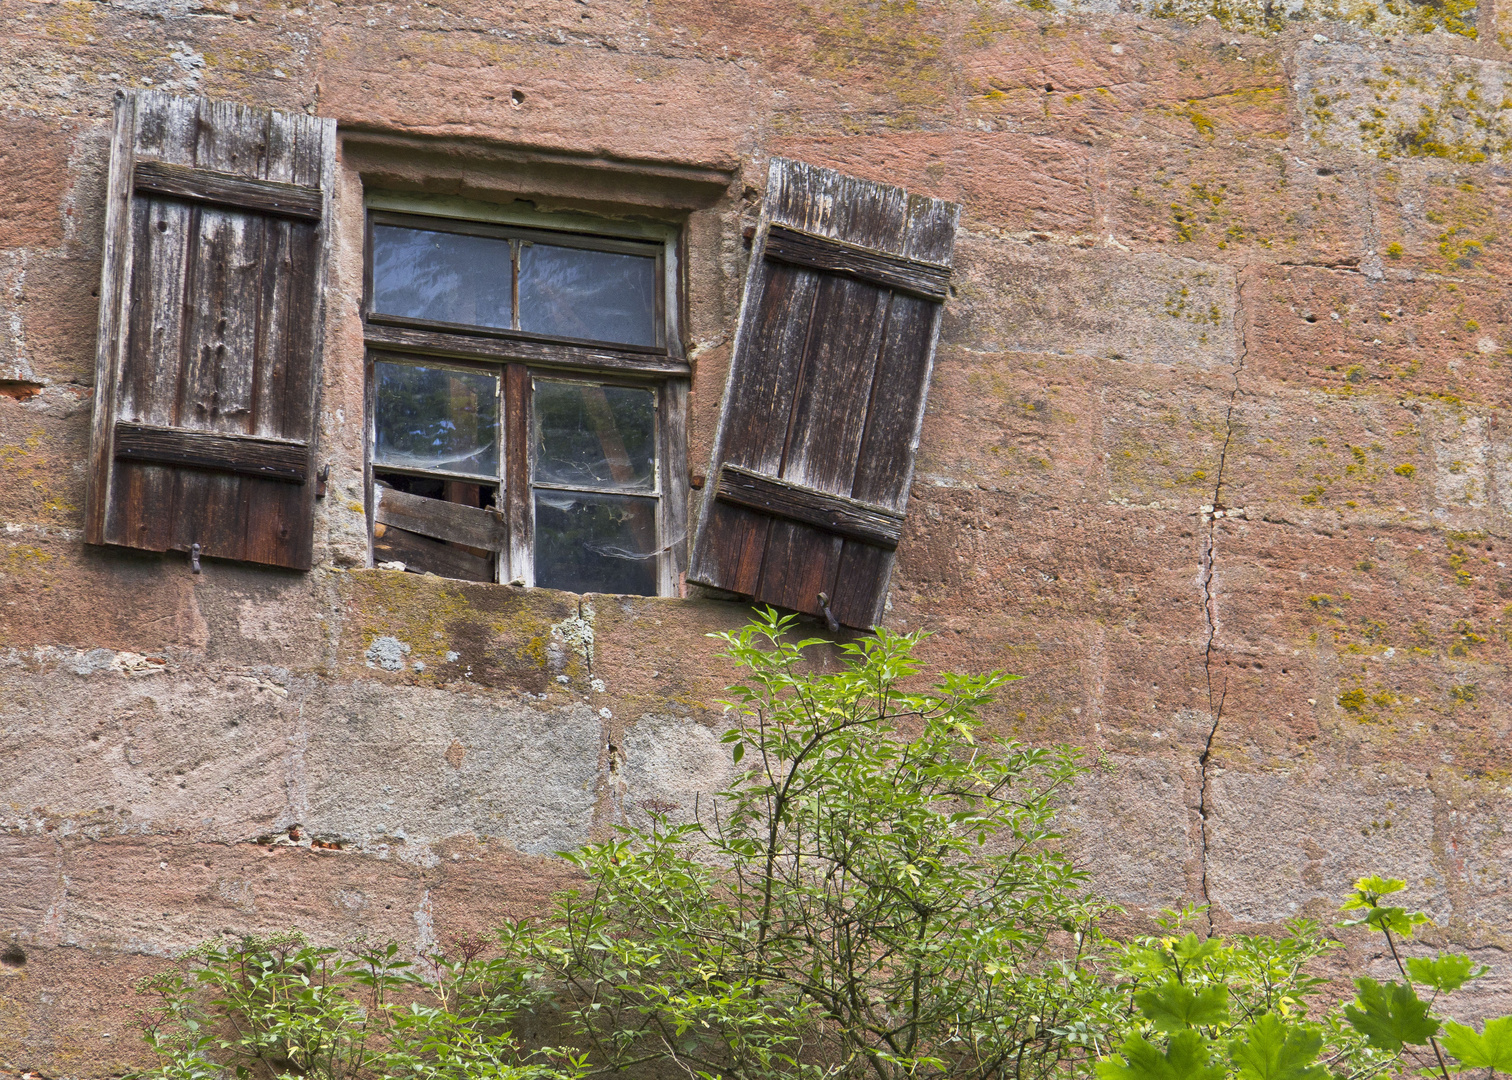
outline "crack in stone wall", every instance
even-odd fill
[[[1212,665],[1219,625],[1214,588],[1216,568],[1216,534],[1218,517],[1225,509],[1222,499],[1227,457],[1233,435],[1233,415],[1240,388],[1240,379],[1248,350],[1243,293],[1244,273],[1242,268],[1236,278],[1235,327],[1240,339],[1233,371],[1233,383],[1225,415],[1225,435],[1216,473],[1212,503],[1204,512],[1206,530],[1200,559],[1204,617],[1207,629],[1203,660],[1205,686],[1211,725],[1198,761],[1199,770],[1200,886],[1210,934],[1215,928],[1209,882],[1209,815],[1207,803],[1209,780],[1209,766],[1227,692],[1227,679],[1215,695]]]

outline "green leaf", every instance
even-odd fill
[[[745,751],[745,744],[742,740],[734,743],[732,752],[733,762],[738,765],[743,758]]]
[[[1195,933],[1189,933],[1174,944],[1171,951],[1179,963],[1184,967],[1204,961],[1218,953],[1222,945],[1222,938],[1198,939]]]
[[[1209,1026],[1225,1022],[1229,1016],[1227,989],[1223,986],[1207,987],[1195,992],[1186,986],[1173,980],[1155,989],[1142,991],[1134,995],[1135,1004],[1159,1031],[1173,1033],[1199,1026]]]
[[[1240,1038],[1229,1042],[1230,1057],[1238,1070],[1240,1080],[1327,1080],[1329,1075],[1326,1069],[1315,1062],[1323,1043],[1322,1034],[1310,1026],[1288,1025],[1273,1013],[1266,1013],[1242,1030]]]
[[[1406,965],[1412,981],[1433,987],[1441,992],[1451,992],[1485,973],[1487,969],[1483,966],[1478,968],[1470,958],[1463,954],[1442,954],[1436,958],[1408,958]]]
[[[1388,879],[1373,875],[1356,880],[1354,884],[1354,892],[1343,904],[1343,910],[1375,906],[1380,898],[1404,890],[1407,882],[1400,879]]]
[[[1171,1036],[1168,1050],[1163,1053],[1139,1035],[1130,1036],[1122,1046],[1122,1057],[1117,1056],[1098,1062],[1097,1069],[1099,1080],[1222,1080],[1226,1071],[1222,1065],[1210,1063],[1209,1044],[1198,1032],[1188,1029]]]
[[[1358,991],[1357,1005],[1345,1006],[1344,1013],[1348,1023],[1363,1035],[1371,1045],[1391,1053],[1399,1051],[1404,1044],[1424,1045],[1439,1029],[1438,1021],[1428,1014],[1429,1005],[1420,1000],[1410,985],[1393,982],[1383,985],[1366,976],[1355,980]]]
[[[1476,1033],[1473,1028],[1450,1021],[1445,1023],[1445,1033],[1442,1039],[1443,1048],[1466,1068],[1483,1068],[1512,1073],[1512,1015],[1486,1021],[1483,1034]]]

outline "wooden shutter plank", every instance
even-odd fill
[[[134,190],[162,198],[202,203],[212,206],[318,222],[322,214],[321,189],[288,183],[254,179],[157,160],[137,160],[134,171]]]
[[[130,288],[133,217],[131,174],[133,170],[136,122],[136,99],[118,92],[114,111],[112,135],[113,150],[108,171],[94,393],[85,524],[85,541],[95,544],[105,544],[108,533],[109,482],[113,472],[113,420],[127,314],[125,304]]]
[[[184,430],[184,445],[221,437],[244,449],[248,437],[302,446],[302,455],[282,449],[282,479],[255,468],[222,469],[207,453],[180,452],[174,465],[141,463],[138,448],[121,455],[107,448],[110,467],[90,492],[104,507],[105,528],[95,540],[163,551],[200,544],[203,554],[301,568],[310,566],[313,540],[313,485],[287,483],[294,474],[309,475],[321,337],[319,288],[326,231],[304,214],[293,216],[225,205],[231,199],[151,195],[155,176],[190,177],[189,170],[287,186],[321,193],[320,220],[328,219],[335,129],[330,120],[151,92],[136,92],[122,105],[136,113],[130,131],[119,134],[112,160],[150,162],[142,192],[131,197],[130,315],[118,341],[119,361],[107,431],[115,433],[115,422]]]
[[[885,326],[889,293],[870,284],[827,273],[820,277],[813,321],[824,332],[811,335],[799,383],[794,394],[786,455],[779,475],[785,480],[831,493],[849,495],[871,394],[875,364]],[[770,604],[799,609],[814,607],[818,592],[831,592],[842,549],[838,536],[792,520],[774,520],[768,540],[759,592]]]
[[[788,481],[765,476],[727,464],[721,468],[714,494],[716,498],[814,526],[834,535],[853,538],[866,544],[889,548],[896,548],[904,515],[877,506],[819,491]]]
[[[710,474],[720,478],[722,465],[745,466],[770,481],[876,506],[903,517],[943,295],[946,290],[959,207],[826,170],[780,159],[772,162]],[[714,490],[704,503],[689,579],[750,595],[759,600],[816,614],[823,610],[817,594],[829,595],[831,610],[848,625],[870,625],[880,617],[898,529],[886,536],[845,535],[794,515],[764,516],[747,499],[738,509]],[[815,299],[802,340],[761,335],[762,325],[792,317],[770,285],[781,277],[794,294],[811,286]],[[784,423],[783,452],[775,461],[770,451],[772,428]]]
[[[772,357],[772,363],[732,363],[727,399],[742,402],[742,409],[733,415],[728,408],[721,420],[721,441],[729,452],[715,459],[773,476],[780,471],[792,399],[805,343],[810,329],[817,284],[816,276],[779,263],[753,282],[745,302],[736,354]],[[695,546],[689,579],[708,583],[727,582],[718,587],[749,594],[756,593],[771,522],[770,516],[711,499],[705,505],[703,530],[709,543]]]
[[[508,550],[508,530],[501,513],[449,501],[418,496],[379,483],[374,486],[375,521],[436,539],[499,552]]]
[[[929,264],[776,225],[769,229],[765,251],[766,257],[830,272],[843,274],[886,288],[909,292],[931,300],[942,301],[947,295],[951,269]]]
[[[195,430],[117,422],[114,435],[115,457],[131,461],[185,466],[297,483],[304,483],[308,474],[308,445],[302,442],[203,432]]]
[[[936,339],[943,316],[943,306],[915,296],[895,295],[889,327],[876,370],[876,385],[892,388],[890,393],[873,394],[852,491],[857,499],[906,510],[915,456],[924,413]],[[882,618],[886,584],[894,557],[892,552],[847,540],[842,548],[835,581],[830,591],[832,615],[846,625],[871,626]],[[951,257],[955,228],[955,216],[935,200],[910,199],[907,255],[936,261]]]
[[[198,218],[195,206],[170,200],[135,199],[132,218],[135,264],[132,271],[130,320],[120,368],[120,389],[115,412],[120,419],[159,426],[174,426],[182,361],[187,267]],[[122,464],[110,503],[120,517],[120,528],[111,530],[110,540],[152,550],[168,550],[173,538],[175,471],[157,464]],[[191,98],[141,96],[137,100],[136,152],[186,164],[193,160],[197,138],[197,103]]]
[[[205,205],[196,209],[198,222],[187,270],[185,340],[176,422],[182,426],[218,433],[249,430],[257,324],[260,313],[262,251],[266,217]],[[230,474],[181,469],[175,476],[173,547],[181,549],[198,542],[204,552],[236,559],[248,558],[248,531],[253,519],[248,497],[252,483]],[[254,113],[232,103],[199,99],[197,113],[195,165],[215,171],[237,170],[257,178],[266,178],[267,112]],[[259,529],[282,526],[276,519],[258,519]]]

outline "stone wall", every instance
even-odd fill
[[[1475,1007],[1512,1009],[1512,775],[1507,663],[1512,632],[1512,394],[1511,13],[1469,0],[1237,5],[1226,0],[894,0],[732,4],[721,0],[530,0],[521,4],[100,0],[0,0],[0,938],[0,1068],[100,1077],[140,1060],[129,984],[207,934],[299,926],[322,938],[394,936],[415,947],[535,909],[569,878],[551,855],[653,805],[687,806],[728,768],[714,699],[729,677],[704,635],[743,621],[729,601],[570,596],[364,569],[360,297],[362,177],[343,144],[320,450],[335,465],[307,575],[217,562],[192,577],[183,558],[86,547],[81,540],[110,105],[115,87],[151,87],[334,115],[344,131],[434,136],[450,191],[531,190],[531,157],[729,176],[728,191],[688,214],[688,347],[695,364],[690,460],[707,461],[765,158],[781,153],[964,203],[963,229],[888,618],[893,628],[930,628],[930,664],[1023,672],[989,719],[1003,734],[1083,745],[1105,761],[1066,806],[1074,841],[1101,888],[1135,912],[1207,900],[1219,930],[1326,913],[1352,876],[1372,869],[1407,877],[1439,921],[1431,936],[1466,946],[1497,969]],[[491,146],[518,163],[492,180]]]

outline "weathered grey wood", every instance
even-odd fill
[[[688,578],[816,615],[822,611],[818,593],[846,598],[836,616],[849,625],[868,626],[880,616],[907,497],[907,485],[950,266],[958,206],[800,163],[776,158],[771,165],[761,221],[758,225],[710,474],[720,478],[722,466],[821,494],[869,505],[897,515],[884,534],[846,535],[785,511],[793,508],[766,492],[771,504],[758,507],[756,497],[724,497],[725,481],[703,505]]]
[[[282,440],[117,422],[114,431],[114,454],[117,459],[136,462],[183,466],[303,484],[308,476],[308,444],[302,441]]]
[[[106,408],[97,411],[93,483],[102,490],[103,525],[90,539],[159,551],[200,545],[202,554],[300,568],[312,564],[314,486],[287,482],[310,475],[323,307],[319,296],[334,168],[334,122],[313,117],[153,92],[125,94],[134,115],[129,128],[119,125],[111,172],[123,174],[128,213],[111,226],[130,255],[109,326],[102,295],[102,335],[113,339]],[[228,205],[227,186],[202,183],[206,176],[247,180],[264,201],[252,208]],[[265,196],[298,188],[294,214],[270,213]],[[259,441],[280,448],[272,465],[251,453]],[[113,443],[119,423],[129,437],[123,453]],[[308,214],[309,191],[320,195],[320,213]],[[191,175],[200,196],[184,198]],[[134,193],[132,176],[144,179]]]
[[[106,521],[110,490],[114,405],[126,294],[131,275],[131,186],[136,106],[136,99],[118,90],[114,103],[111,161],[108,174],[96,356],[94,394],[85,519],[85,540],[94,544],[106,543]]]
[[[274,181],[251,179],[206,169],[153,160],[136,160],[133,174],[135,191],[160,197],[184,200],[240,211],[248,211],[319,222],[323,212],[323,198],[320,188]]]
[[[182,365],[185,299],[188,286],[188,264],[197,222],[197,208],[187,203],[133,197],[131,226],[134,257],[131,279],[129,321],[118,371],[120,382],[118,418],[162,427],[177,424],[177,387]],[[121,483],[112,490],[112,517],[120,523],[107,537],[108,541],[158,551],[172,548],[177,476],[172,469],[154,464],[111,463],[121,471]],[[194,160],[198,122],[198,99],[136,92],[135,152],[186,163]]]
[[[816,490],[799,484],[766,476],[726,464],[721,470],[714,495],[722,500],[816,527],[825,531],[880,547],[896,548],[901,533],[904,515],[882,507]]]
[[[645,353],[606,347],[553,344],[496,334],[468,334],[385,325],[370,318],[364,331],[368,347],[431,356],[521,362],[539,366],[652,375],[688,375],[691,369],[687,361],[661,353]]]
[[[663,594],[686,596],[686,576],[689,550],[688,489],[681,479],[688,476],[687,445],[687,417],[689,385],[685,379],[670,379],[663,385],[659,428],[661,475],[661,518]]]
[[[452,545],[391,526],[384,526],[382,536],[376,536],[373,543],[375,563],[395,561],[403,562],[407,568],[420,572],[430,572],[445,577],[476,581],[493,581],[492,559],[479,557]]]
[[[951,268],[915,260],[774,224],[769,229],[764,254],[768,258],[852,277],[869,283],[939,301],[947,298]]]
[[[508,531],[503,514],[499,511],[415,495],[381,484],[375,484],[375,520],[385,525],[390,525],[432,538],[498,552],[508,550]]]
[[[508,561],[500,576],[506,582],[520,581],[528,585],[534,585],[533,555],[534,503],[530,487],[532,442],[530,436],[529,407],[531,383],[528,368],[515,362],[505,367],[504,406],[504,439],[507,452],[504,459],[504,507],[509,536]]]

